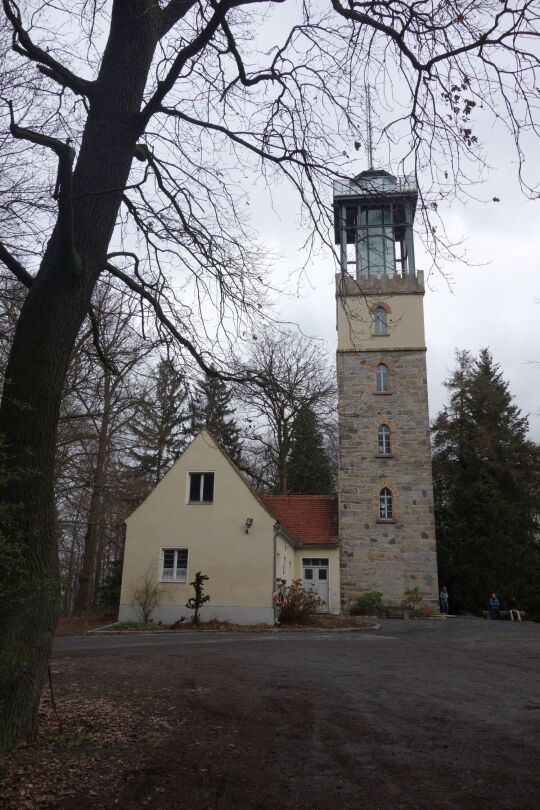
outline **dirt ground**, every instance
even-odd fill
[[[60,637],[67,636],[77,636],[85,634],[89,631],[106,625],[115,621],[115,617],[104,614],[91,615],[73,616],[64,616],[59,619],[56,630],[56,636]]]
[[[540,710],[538,674],[540,625],[455,619],[446,621],[386,621],[379,632],[196,635],[192,634],[58,638],[51,670],[62,730],[61,734],[47,694],[43,700],[41,736],[36,746],[17,750],[2,759],[1,790],[7,810],[43,808],[154,808],[158,810],[211,810],[253,808],[320,810],[482,808],[537,808],[539,792]]]

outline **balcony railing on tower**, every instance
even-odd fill
[[[418,196],[418,189],[413,176],[395,177],[386,171],[370,169],[347,181],[334,181],[334,205],[335,241],[340,247],[341,273],[355,275],[358,280],[376,278],[415,275],[413,224]]]

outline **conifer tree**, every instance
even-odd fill
[[[193,435],[206,428],[234,462],[239,463],[241,455],[241,445],[239,437],[239,430],[233,417],[234,409],[231,403],[232,395],[226,384],[220,379],[213,377],[207,377],[198,382],[197,387],[190,406],[191,414],[191,428]]]
[[[333,492],[333,479],[329,455],[324,445],[323,435],[314,411],[306,404],[299,411],[294,423],[292,448],[288,461],[288,474],[289,492],[296,494],[328,494]]]
[[[513,402],[509,387],[488,350],[483,349],[476,360],[467,352],[457,353],[457,368],[446,383],[450,393],[450,402],[437,417],[433,426],[435,502],[439,567],[441,578],[449,587],[455,603],[472,610],[484,607],[490,593],[495,590],[505,602],[514,594],[528,613],[540,614],[538,520],[540,501],[540,455],[538,446],[527,439],[528,421]]]
[[[177,369],[173,360],[169,358],[163,358],[158,362],[156,384],[154,389],[147,390],[141,402],[136,419],[133,425],[133,431],[136,437],[136,446],[129,452],[143,475],[153,486],[160,480],[181,452],[186,442],[187,425],[189,418],[187,407],[187,391],[184,375]]]

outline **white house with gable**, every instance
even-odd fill
[[[215,619],[247,624],[274,622],[273,594],[276,578],[302,579],[305,587],[313,587],[324,601],[324,609],[332,613],[340,613],[340,570],[336,499],[331,496],[259,496],[249,485],[236,467],[207,431],[201,431],[147,498],[128,518],[119,617],[120,622],[137,618],[133,595],[147,577],[161,588],[160,602],[152,614],[153,620],[169,624],[191,613],[184,606],[193,593],[192,582],[198,570],[209,577],[205,590],[211,598],[201,611],[202,620]]]

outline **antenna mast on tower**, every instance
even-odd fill
[[[373,168],[373,142],[372,121],[371,98],[369,85],[366,85],[366,114],[367,136],[368,162],[370,171]]]

